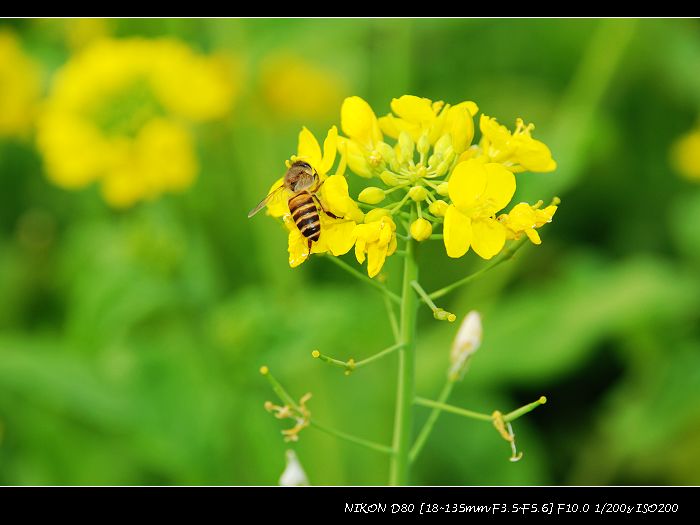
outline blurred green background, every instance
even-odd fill
[[[200,175],[190,189],[122,209],[110,209],[95,186],[69,192],[50,183],[32,128],[0,136],[0,484],[276,484],[284,466],[285,445],[279,431],[287,426],[263,410],[265,400],[277,400],[257,368],[266,363],[295,398],[312,391],[311,411],[322,422],[377,441],[390,442],[395,388],[394,356],[347,377],[309,356],[313,348],[340,358],[365,357],[390,344],[391,337],[381,298],[320,256],[292,271],[287,264],[286,232],[263,215],[249,221],[245,215],[282,173],[303,124],[322,137],[330,124],[338,124],[341,99],[354,93],[367,99],[379,115],[388,111],[390,99],[408,93],[453,103],[474,99],[485,113],[510,126],[518,115],[537,124],[536,136],[549,144],[560,168],[552,174],[520,174],[518,199],[563,198],[553,223],[542,229],[543,245],[523,248],[516,259],[440,304],[461,316],[474,307],[484,314],[484,344],[450,401],[478,411],[509,410],[547,394],[548,403],[514,424],[522,462],[509,463],[509,447],[488,424],[443,414],[415,468],[413,482],[425,484],[699,484],[700,473],[700,184],[677,176],[669,159],[671,144],[695,125],[700,108],[700,24],[695,20],[142,20],[2,20],[0,31],[11,32],[41,73],[40,99],[50,93],[55,71],[101,38],[173,37],[200,53],[225,56],[236,65],[234,105],[227,117],[193,127]],[[312,484],[384,484],[389,477],[386,457],[307,428],[294,446]],[[419,316],[419,394],[434,398],[444,381],[455,325],[433,321],[426,308]],[[483,266],[475,255],[449,261],[440,242],[420,246],[423,284],[429,291]],[[0,77],[0,104],[13,106],[4,87],[9,82],[8,66]],[[387,265],[387,275],[398,270],[396,259]],[[417,408],[419,423],[428,409]]]

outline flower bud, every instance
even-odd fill
[[[446,320],[451,323],[456,320],[456,315],[441,308],[437,308],[433,313],[434,318],[437,320],[444,321]]]
[[[367,187],[360,192],[358,199],[361,202],[373,205],[382,202],[385,198],[385,192],[381,188],[375,187]]]
[[[386,170],[380,174],[380,179],[388,186],[395,186],[401,183],[401,182],[395,173],[390,171]]]
[[[296,455],[293,450],[286,450],[286,467],[279,480],[279,486],[308,486],[309,482],[307,476]]]
[[[423,241],[429,238],[432,233],[432,225],[427,219],[419,218],[413,222],[410,226],[410,231],[411,235],[415,240],[419,241]]]
[[[417,143],[417,149],[418,153],[422,155],[426,155],[430,148],[430,143],[427,132],[424,132],[420,137]]]
[[[466,370],[468,359],[477,351],[481,344],[482,338],[482,329],[481,316],[477,311],[472,311],[467,314],[462,323],[453,344],[450,357],[451,364],[448,375],[450,381],[456,381],[462,378]]]
[[[395,154],[393,148],[384,142],[380,142],[376,147],[377,150],[383,159],[385,163],[389,164],[395,160]]]
[[[437,217],[442,217],[445,215],[448,208],[448,204],[442,200],[437,200],[430,204],[428,209],[431,214]]]
[[[384,216],[390,216],[390,212],[384,208],[376,208],[371,210],[365,215],[364,220],[365,223],[370,223],[379,221]]]
[[[362,177],[369,178],[372,176],[372,169],[368,161],[365,156],[360,154],[356,154],[348,152],[347,157],[347,164],[351,171],[352,171],[357,175]]]
[[[420,202],[424,201],[427,197],[427,190],[422,186],[413,186],[408,193],[409,197],[416,202]]]
[[[412,139],[408,133],[403,130],[399,135],[398,140],[398,144],[403,160],[407,161],[413,158],[413,156],[415,145]]]
[[[444,182],[437,186],[437,193],[442,196],[446,196],[450,194],[449,193],[448,182]]]
[[[452,141],[451,137],[449,133],[442,136],[435,144],[434,149],[435,154],[437,158],[441,159],[445,158],[447,148],[452,146]]]

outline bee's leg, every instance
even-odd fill
[[[323,212],[330,217],[336,219],[341,219],[344,217],[340,217],[325,209],[325,208],[318,197],[314,194],[312,194],[313,197]]]
[[[308,239],[308,256],[312,255],[311,254],[312,245],[313,241],[310,239]]]

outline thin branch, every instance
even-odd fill
[[[419,433],[409,454],[409,458],[411,462],[415,461],[428,439],[441,412],[440,408],[434,407]],[[455,382],[447,380],[438,398],[438,403],[445,404],[453,389]]]
[[[502,253],[500,257],[487,266],[469,275],[464,278],[453,283],[429,294],[430,299],[437,299],[447,294],[453,290],[472,281],[506,261],[510,260],[519,249],[525,244],[527,237],[523,237],[521,240],[515,242],[506,250]]]
[[[457,407],[443,403],[419,397],[416,397],[414,401],[415,404],[428,407],[435,408],[442,411],[449,412],[466,417],[484,421],[492,421],[492,416],[488,414],[485,414]]]
[[[321,431],[338,438],[373,450],[387,454],[393,454],[393,450],[391,447],[358,437],[332,428],[318,422],[313,419],[310,422],[310,426],[314,427]]]
[[[362,273],[354,268],[338,257],[332,256],[327,258],[339,266],[359,279],[365,282],[388,296],[393,301],[400,304],[400,297],[391,291],[384,285],[378,281],[372,279]]]
[[[456,315],[441,308],[437,307],[430,297],[416,280],[410,282],[410,284],[418,294],[424,303],[432,310],[434,318],[438,320],[446,320],[453,323],[456,319]]]

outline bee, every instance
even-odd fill
[[[335,219],[341,218],[325,209],[317,195],[323,183],[315,169],[308,163],[301,161],[295,161],[289,168],[285,174],[283,182],[280,186],[274,189],[254,208],[247,214],[250,219],[284,190],[292,194],[288,199],[288,207],[296,226],[304,237],[308,240],[308,252],[311,253],[312,243],[319,240],[321,232],[321,224],[319,214],[319,209],[328,216]]]

